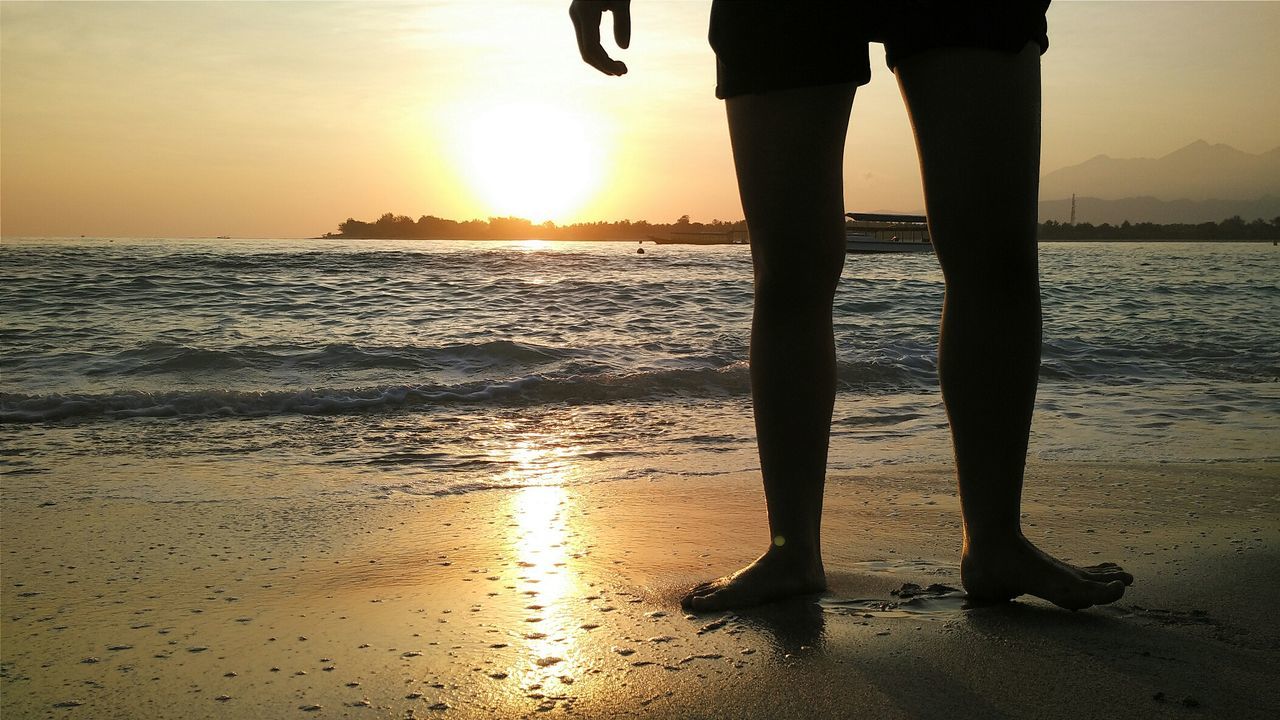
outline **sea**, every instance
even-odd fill
[[[127,239],[25,239],[0,243],[0,498],[42,498],[73,482],[80,496],[183,502],[245,497],[450,495],[504,488],[743,473],[757,469],[747,361],[752,295],[749,250],[741,246],[643,246],[627,242]],[[1171,463],[1274,462],[1280,458],[1280,252],[1270,244],[1184,243],[1047,243],[1040,246],[1045,325],[1040,385],[1030,451],[1030,462]],[[932,254],[849,256],[834,305],[839,377],[830,455],[832,481],[887,466],[950,463],[950,442],[936,377],[936,347],[944,281]]]

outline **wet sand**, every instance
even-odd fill
[[[752,559],[768,542],[758,481],[754,477],[688,478],[482,492],[453,497],[369,496],[154,503],[87,497],[70,482],[48,484],[45,498],[5,499],[2,518],[0,711],[5,718],[541,717],[904,718],[1275,717],[1280,711],[1280,625],[1275,608],[1280,576],[1279,473],[1274,465],[1035,465],[1029,471],[1024,528],[1041,545],[1082,564],[1114,559],[1138,577],[1117,605],[1071,613],[1031,599],[967,611],[959,588],[957,500],[945,467],[897,467],[830,482],[823,539],[831,589],[822,595],[746,611],[688,616],[676,604],[681,589]]]

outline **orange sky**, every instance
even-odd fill
[[[0,232],[7,236],[308,236],[330,231],[348,215],[368,220],[388,211],[462,219],[511,214],[560,222],[595,219],[740,219],[721,101],[713,99],[714,59],[705,39],[709,1],[636,1],[632,48],[622,54],[632,73],[608,79],[580,63],[563,1],[471,1],[417,3],[4,3],[0,8]],[[1280,3],[1058,2],[1050,10],[1051,51],[1045,56],[1044,170],[1048,171],[1103,153],[1116,157],[1160,156],[1199,138],[1259,153],[1280,145],[1280,42]],[[914,211],[922,206],[912,139],[895,83],[873,45],[873,84],[859,91],[848,143],[846,203],[850,209]]]

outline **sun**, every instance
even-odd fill
[[[454,148],[461,171],[476,198],[494,215],[523,217],[537,222],[549,219],[563,220],[579,211],[600,188],[605,160],[599,123],[583,111],[536,102],[510,102],[457,113],[454,117],[457,140]]]

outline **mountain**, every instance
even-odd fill
[[[1040,195],[1045,200],[1069,199],[1073,194],[1106,200],[1133,199],[1141,196],[1166,200],[1250,200],[1269,195],[1280,195],[1280,147],[1261,154],[1250,154],[1224,144],[1212,144],[1198,140],[1160,158],[1136,158],[1122,159],[1099,155],[1080,164],[1059,169],[1042,176]],[[1168,222],[1176,221],[1141,218],[1145,220]],[[1221,216],[1201,219],[1221,220]]]
[[[1237,215],[1247,221],[1259,218],[1269,221],[1280,216],[1280,195],[1273,194],[1246,200],[1162,200],[1148,196],[1110,200],[1093,197],[1077,197],[1077,223],[1110,224],[1117,225],[1127,220],[1131,222],[1180,223],[1195,224],[1208,221],[1216,222]],[[1064,199],[1041,200],[1039,204],[1039,218],[1041,222],[1052,220],[1066,223],[1070,218],[1070,197]]]

